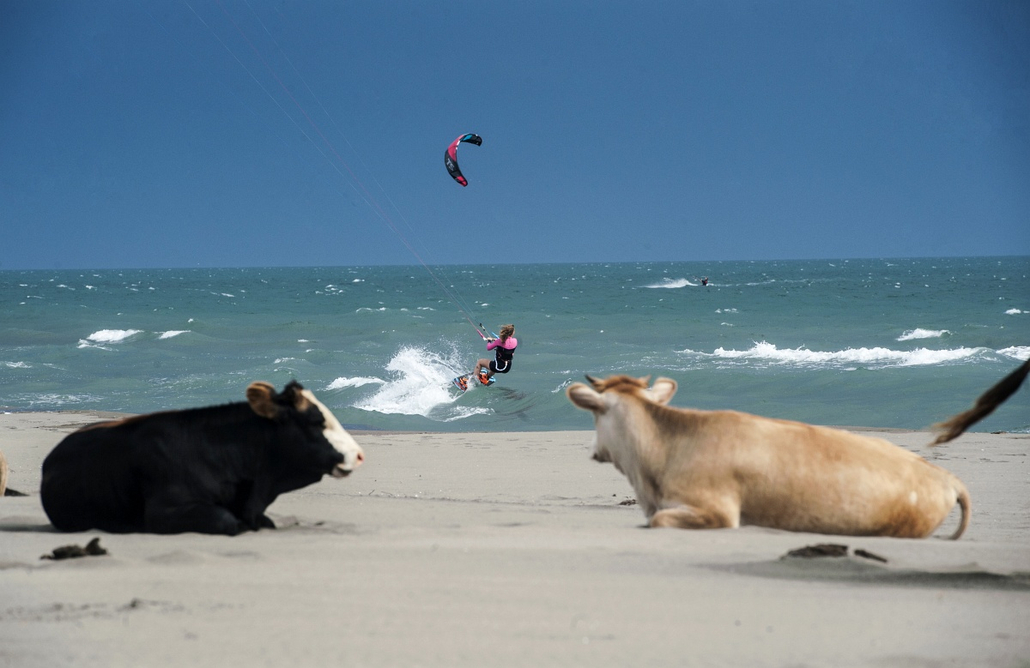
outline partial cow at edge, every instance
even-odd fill
[[[628,478],[651,527],[720,528],[750,524],[786,530],[845,535],[869,535],[920,538],[931,535],[948,516],[957,502],[961,509],[960,525],[950,538],[958,539],[969,525],[971,500],[963,483],[953,474],[886,440],[830,428],[730,411],[706,411],[667,407],[678,386],[674,380],[660,377],[649,389],[647,380],[620,375],[569,386],[565,392],[573,405],[593,413],[596,429],[593,460],[611,463]],[[941,425],[952,439],[1000,404],[1017,389],[1030,370],[1030,360],[981,397],[974,408]]]
[[[279,495],[315,483],[325,476],[346,477],[365,460],[363,451],[335,417],[314,395],[294,380],[279,393],[267,382],[254,382],[246,390],[247,401],[209,407],[156,413],[89,425],[65,437],[44,460],[42,468],[41,501],[52,524],[61,531],[102,530],[117,533],[143,532],[165,534],[188,532],[235,535],[243,531],[275,527],[264,511]]]

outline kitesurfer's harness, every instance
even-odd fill
[[[503,343],[508,341],[503,342],[499,339],[488,343],[488,350],[492,345],[495,352],[495,361],[493,364],[495,372],[506,373],[511,363],[517,344],[511,348],[504,347]]]
[[[513,359],[513,355],[515,348],[508,349],[503,347],[503,345],[498,345],[495,349],[496,361],[507,363]]]

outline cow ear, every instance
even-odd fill
[[[594,412],[604,412],[606,407],[601,394],[592,388],[582,383],[576,383],[566,388],[566,394],[570,401],[576,406],[582,409]]]
[[[258,415],[268,419],[272,419],[276,417],[278,409],[274,401],[275,395],[275,389],[271,384],[263,381],[256,381],[247,388],[246,395],[249,404],[253,411]]]
[[[307,398],[306,391],[302,385],[295,380],[291,380],[285,387],[281,395],[282,400],[288,405],[292,405],[295,409],[302,413],[307,411],[310,406],[310,403]]]
[[[677,391],[677,382],[668,378],[661,377],[656,380],[654,385],[648,392],[652,400],[660,404],[667,404]]]

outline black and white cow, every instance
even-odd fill
[[[344,478],[365,460],[362,449],[328,409],[297,382],[290,382],[280,394],[266,382],[253,382],[246,391],[247,401],[203,408],[156,413],[89,425],[69,435],[43,461],[41,493],[43,507],[53,525],[61,531],[101,530],[118,533],[143,532],[165,534],[192,532],[235,535],[243,531],[275,527],[264,511],[279,495],[315,483],[325,475]]]

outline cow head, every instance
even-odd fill
[[[575,383],[567,388],[566,395],[575,406],[593,413],[595,424],[595,433],[592,458],[599,462],[612,462],[622,472],[623,466],[617,453],[624,451],[630,443],[635,442],[633,434],[647,428],[647,424],[640,424],[634,413],[634,408],[647,403],[666,405],[676,392],[677,384],[673,379],[660,378],[648,389],[649,376],[641,378],[619,375],[600,380],[587,376],[590,385]]]
[[[304,443],[297,444],[297,448],[309,448],[313,445],[317,449],[319,445],[327,443],[333,451],[327,460],[328,466],[326,473],[338,478],[347,476],[364,461],[363,450],[328,409],[308,390],[295,381],[291,381],[281,393],[276,393],[274,387],[267,382],[257,381],[248,386],[246,394],[251,409],[259,416],[295,427],[304,433]]]

